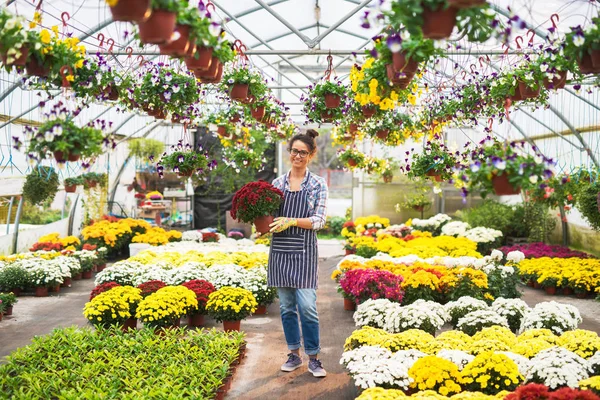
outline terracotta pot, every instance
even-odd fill
[[[225,137],[227,137],[227,130],[226,126],[222,125],[219,125],[217,128],[217,132],[220,136]]]
[[[230,96],[232,100],[243,101],[245,101],[248,97],[248,93],[249,85],[247,84],[241,84],[237,83],[239,84],[234,84],[231,89]]]
[[[267,306],[265,305],[259,305],[254,313],[254,315],[265,315],[267,312]]]
[[[515,88],[515,93],[509,97],[513,102],[516,101],[521,101],[525,99],[523,98],[518,85]]]
[[[366,118],[369,118],[373,116],[377,111],[378,110],[374,107],[376,106],[370,106],[366,105],[362,107],[363,116]]]
[[[48,292],[60,293],[61,284],[58,284],[54,286],[48,288]]]
[[[556,295],[557,288],[555,287],[544,287],[544,290],[547,294],[552,295]]]
[[[83,271],[82,274],[82,279],[91,279],[92,277],[92,271],[90,270],[88,271]]]
[[[348,132],[350,133],[354,133],[358,131],[358,124],[353,123],[349,124]]]
[[[22,290],[19,288],[13,288],[8,291],[11,292],[17,297],[21,296]]]
[[[0,313],[0,321],[2,321],[4,314],[5,313]]]
[[[573,289],[569,287],[566,287],[562,288],[562,294],[566,296],[574,294],[573,293]]]
[[[534,89],[528,86],[527,85],[526,83],[519,81],[518,85],[519,85],[518,89],[521,95],[521,96],[524,100],[527,99],[537,98],[539,96],[540,92],[540,88],[538,85],[538,89]]]
[[[67,159],[70,162],[77,162],[80,158],[80,154],[70,153],[69,152]]]
[[[95,181],[86,181],[87,186],[90,188],[95,188],[97,186],[97,182]]]
[[[176,18],[177,14],[175,13],[159,9],[154,9],[150,17],[146,21],[138,23],[140,39],[143,44],[165,44],[170,42],[174,32],[176,24]]]
[[[77,185],[65,185],[65,192],[70,193],[75,193],[77,188]]]
[[[181,170],[178,172],[178,176],[183,177],[189,178],[190,177],[194,174],[194,170]]]
[[[354,167],[358,165],[357,161],[353,159],[349,159],[347,162],[349,166]]]
[[[527,285],[528,287],[532,287],[533,289],[534,285],[534,281],[530,279],[530,280],[527,281]]]
[[[213,59],[213,48],[196,46],[196,52],[195,56],[188,55],[185,59],[186,66],[192,70],[203,71],[207,71],[210,69]]]
[[[383,179],[384,183],[391,183],[393,179],[393,176],[385,175],[383,175]]]
[[[188,316],[188,326],[196,327],[200,327],[204,325],[204,315],[202,314],[192,314]]]
[[[549,90],[554,89],[560,89],[565,87],[567,78],[567,73],[566,71],[562,71],[560,72],[559,73],[560,77],[556,78],[557,77],[554,77],[551,82],[548,78],[544,78],[543,83],[544,87]]]
[[[394,73],[403,73],[407,75],[407,76],[411,74],[414,75],[417,71],[418,67],[418,63],[416,61],[407,58],[404,52],[400,51],[401,52],[392,53],[392,64]]]
[[[536,280],[534,280],[533,285],[533,286],[535,289],[539,289],[541,288],[541,284]]]
[[[240,121],[241,119],[239,115],[237,115],[231,118],[230,119],[230,123],[233,123],[234,124]]]
[[[82,278],[82,273],[80,272],[74,275],[72,275],[72,279],[75,280],[81,280]]]
[[[387,129],[381,129],[376,132],[376,137],[383,140],[387,139],[387,138],[389,134],[389,130]]]
[[[7,62],[8,56],[7,54],[3,52],[0,54],[0,58],[1,58],[3,63],[8,66],[25,66],[27,62],[27,59],[29,55],[29,48],[25,47],[21,47],[21,56],[10,63]]]
[[[9,316],[13,314],[13,306],[10,306],[6,308],[4,312],[4,315]]]
[[[496,195],[515,195],[521,193],[521,188],[516,188],[512,186],[508,179],[508,175],[506,173],[499,176],[494,174],[492,178],[492,183]]]
[[[450,37],[456,22],[457,9],[453,7],[448,7],[446,10],[441,7],[435,10],[430,9],[427,7],[423,7],[423,12],[422,16],[423,20],[422,30],[424,38],[433,39],[444,39]]]
[[[154,116],[157,119],[163,120],[166,119],[166,112],[164,110],[160,109],[158,110],[157,110]]]
[[[575,293],[575,296],[580,299],[585,299],[587,297],[587,293],[585,292],[577,292],[579,293]]]
[[[265,113],[265,106],[259,106],[255,108],[251,108],[251,113],[252,117],[258,121],[262,119],[264,117]]]
[[[50,71],[50,67],[39,63],[39,62],[33,55],[26,64],[26,70],[28,75],[30,76],[47,77]]]
[[[71,287],[72,283],[72,278],[70,277],[65,277],[63,280],[63,284],[62,282],[61,287]]]
[[[269,225],[273,222],[274,218],[273,216],[269,215],[267,216],[262,216],[258,218],[256,218],[253,222],[256,228],[257,232],[261,233],[259,234],[264,234],[268,233],[270,229]]]
[[[215,400],[224,400],[226,392],[227,391],[223,388],[218,388],[215,396]]]
[[[448,0],[448,4],[453,7],[460,9],[469,8],[484,5],[486,4],[486,0]]]
[[[223,325],[224,329],[226,332],[235,331],[240,331],[241,321],[237,320],[239,321],[223,321]]]
[[[35,297],[47,297],[48,295],[48,288],[46,287],[36,287],[35,290]]]
[[[401,89],[405,89],[409,86],[412,81],[414,74],[410,73],[394,72],[394,67],[389,63],[386,67],[386,71],[388,79],[392,82],[393,86]]]
[[[356,249],[345,249],[345,255],[351,255],[356,253]]]
[[[215,70],[216,68],[216,74],[215,76],[211,78],[207,77],[200,77],[202,83],[209,83],[216,84],[220,82],[222,78],[223,72],[223,64],[219,62],[221,61],[216,60],[215,62],[215,57],[213,57],[213,60],[211,66],[211,71],[212,69],[212,64],[216,65]]]
[[[600,50],[589,50],[589,52],[591,60],[595,73],[597,73],[600,69]]]
[[[137,318],[128,318],[124,323],[122,327],[121,328],[123,332],[126,332],[130,330],[136,330],[137,328]]]
[[[197,50],[196,41],[196,39],[190,39],[190,40],[187,53],[186,56],[189,57],[193,57],[195,54]]]
[[[442,178],[441,175],[437,174],[435,171],[431,170],[427,172],[426,175],[427,176],[433,177],[436,182],[442,182]]]
[[[341,98],[339,95],[332,93],[326,93],[324,97],[325,105],[327,108],[331,109],[335,109],[339,107],[341,103]]]
[[[166,44],[159,45],[160,53],[164,55],[168,55],[178,57],[182,57],[187,55],[188,49],[190,44],[189,39],[190,27],[187,25],[181,25],[177,24],[175,30],[181,35],[178,39]]]
[[[104,91],[107,99],[111,101],[115,101],[119,99],[119,91],[117,87],[113,85],[109,85]]]
[[[329,109],[328,110],[322,111],[321,114],[321,118],[322,122],[326,123],[327,122],[332,122],[334,119],[334,114],[333,110]]]
[[[117,4],[110,8],[114,21],[130,21],[141,22],[145,21],[150,17],[152,10],[150,7],[150,0],[119,0]]]
[[[103,271],[106,267],[106,264],[102,264],[97,266],[96,267],[96,271],[99,272]]]
[[[219,62],[217,57],[215,56],[211,56],[211,60],[208,68],[204,69],[200,68],[197,68],[194,70],[197,76],[201,78],[208,79],[214,79],[217,75],[220,62]]]
[[[344,298],[344,310],[349,311],[355,311],[356,309],[356,302],[351,300],[351,299]]]
[[[68,154],[61,151],[54,151],[53,153],[54,157],[57,162],[66,162],[68,158]]]
[[[416,211],[419,211],[420,212],[424,210],[424,206],[420,205],[422,206],[415,206],[411,207]]]

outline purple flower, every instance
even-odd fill
[[[386,42],[387,46],[390,50],[392,53],[396,53],[400,51],[402,47],[401,46],[402,40],[399,34],[395,33],[388,36]]]
[[[495,156],[493,157],[492,158],[492,163],[496,169],[504,170],[506,167],[506,161],[499,157]]]
[[[470,168],[473,173],[475,173],[479,171],[481,167],[481,163],[480,161],[476,161],[470,165]]]

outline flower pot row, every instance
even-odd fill
[[[531,279],[525,283],[527,286],[536,289],[543,289],[547,295],[560,295],[569,296],[573,295],[578,298],[583,299],[587,298],[588,296],[592,297],[596,296],[594,292],[587,292],[575,291],[570,287],[543,286],[535,280]]]
[[[71,287],[73,280],[92,279],[94,270],[90,270],[88,271],[83,271],[73,275],[68,278],[64,278],[63,283],[48,287],[37,287],[26,290],[22,290],[19,288],[14,288],[8,291],[13,293],[18,297],[23,295],[23,292],[30,292],[35,294],[35,297],[47,297],[51,291],[56,293],[60,292],[61,287],[63,288],[67,287]],[[98,272],[102,271],[106,266],[106,263],[95,267],[95,270]]]

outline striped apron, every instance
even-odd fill
[[[275,287],[305,288],[317,289],[318,252],[316,231],[311,229],[304,229],[296,227],[291,227],[280,233],[274,233],[271,242],[268,265],[268,286]],[[293,191],[285,190],[284,199],[277,216],[292,218],[307,218],[311,216],[311,211],[308,200],[308,191],[304,189],[300,191]]]

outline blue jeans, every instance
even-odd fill
[[[280,304],[280,310],[283,328],[287,344],[289,350],[298,350],[301,346],[301,334],[298,319],[300,318],[305,351],[308,356],[316,355],[320,352],[319,322],[316,304],[316,289],[310,289],[284,288],[280,287],[278,289]]]

